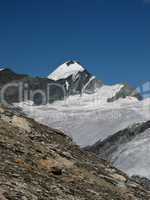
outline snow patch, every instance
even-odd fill
[[[53,72],[48,76],[48,78],[56,81],[60,79],[64,79],[72,75],[74,77],[76,76],[78,72],[81,72],[85,70],[79,63],[72,61],[68,62],[67,62],[61,65]]]

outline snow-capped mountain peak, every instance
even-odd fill
[[[65,79],[72,75],[74,76],[79,72],[83,72],[85,70],[81,65],[79,62],[75,61],[70,61],[66,62],[58,67],[58,68],[47,77],[50,79],[52,79],[56,81],[60,79]]]

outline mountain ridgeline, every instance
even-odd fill
[[[118,131],[118,132],[106,138],[105,140],[96,142],[97,143],[93,145],[85,148],[85,150],[87,150],[96,153],[99,157],[110,161],[115,162],[114,155],[116,151],[117,151],[119,147],[124,145],[124,144],[128,143],[141,134],[147,130],[149,130],[150,128],[150,121],[148,121],[146,122],[134,124],[130,127],[127,127],[126,129]]]
[[[82,67],[80,63],[75,61],[70,61],[65,63],[56,69],[52,74],[47,77],[49,78],[33,77],[28,75],[18,74],[9,69],[0,70],[0,93],[1,91],[0,99],[2,102],[2,95],[9,104],[22,101],[33,101],[37,105],[45,104],[47,103],[51,103],[57,100],[62,100],[68,96],[77,94],[82,95],[82,93],[86,93],[90,94],[95,92],[97,88],[103,87],[103,82],[97,79],[90,73],[89,73],[87,69]],[[120,98],[124,98],[127,96],[133,96],[141,100],[142,98],[140,94],[133,88],[126,84],[121,90],[110,99],[108,99],[108,103],[114,101]],[[9,86],[4,91],[4,85],[5,87],[7,83]],[[44,94],[44,99],[42,95],[42,94]],[[21,89],[21,94],[19,93]]]

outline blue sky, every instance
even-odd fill
[[[150,70],[150,0],[25,0],[0,0],[0,64],[4,64],[18,72],[41,76],[46,76],[60,64],[68,60],[79,60],[88,70],[107,83],[128,82],[133,85],[139,85],[142,81],[149,80]]]

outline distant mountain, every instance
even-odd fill
[[[19,83],[19,82],[23,84],[23,94],[26,89],[24,86],[28,86],[28,90],[35,92],[35,91],[40,90],[47,96],[48,86],[50,83],[50,97],[46,96],[45,102],[42,102],[42,100],[40,94],[36,95],[34,99],[31,99],[28,95],[28,100],[33,100],[35,104],[39,105],[44,103],[50,103],[56,100],[61,100],[68,96],[78,94],[82,95],[81,94],[86,92],[90,93],[94,93],[96,88],[101,86],[102,85],[101,81],[97,81],[94,76],[91,75],[86,69],[82,70],[80,69],[83,69],[78,62],[73,64],[73,61],[71,61],[66,63],[61,66],[48,78],[32,77],[31,76],[18,74],[9,69],[4,69],[0,71],[0,88],[9,83]],[[19,102],[19,99],[18,88],[13,86],[9,86],[8,90],[5,92],[7,101],[10,103]],[[56,73],[57,75],[59,79],[56,80]],[[79,69],[80,68],[79,72],[77,69]],[[53,78],[51,80],[50,77],[51,77]],[[65,72],[65,74],[62,73]]]
[[[97,78],[90,73],[89,73],[87,69],[80,64],[80,62],[76,61],[69,61],[61,65],[53,72],[47,77],[63,85],[66,89],[66,91],[67,95],[82,94],[83,92],[86,93],[92,93],[96,92],[96,89],[101,87],[102,85],[103,87],[103,82],[99,80],[95,79]],[[127,84],[121,84],[123,85],[117,93],[113,93],[115,94],[110,98],[108,98],[108,102],[112,102],[119,99],[120,98],[125,98],[128,96],[136,97],[138,100],[142,100],[142,98],[140,94],[134,88]]]
[[[66,92],[68,96],[70,95],[86,93],[94,93],[96,89],[97,88],[101,87],[103,85],[102,81],[100,81],[96,80],[95,76],[88,72],[88,70],[82,66],[79,62],[75,61],[69,61],[61,65],[53,72],[48,76],[48,78],[54,80],[58,83],[65,86]]]
[[[31,100],[37,105],[49,103],[53,102],[57,100],[62,100],[67,97],[73,95],[77,95],[77,94],[81,95],[84,93],[90,94],[94,94],[98,88],[102,87],[103,85],[102,81],[97,80],[95,76],[88,72],[87,68],[82,67],[80,63],[75,61],[70,61],[65,63],[60,66],[51,74],[47,78],[33,77],[26,75],[22,74],[18,74],[14,72],[10,69],[0,69],[0,88],[1,90],[5,84],[12,83],[14,84],[8,88],[5,93],[5,99],[10,103],[19,102],[19,91],[18,87],[15,87],[15,83],[22,83],[23,87],[23,94],[26,89],[26,85],[28,88],[28,92],[32,91],[33,93],[40,89],[45,95],[46,97],[43,103],[41,94],[36,94],[32,99],[28,93],[28,97],[26,98],[23,97],[23,101],[27,99],[31,101]],[[141,97],[139,93],[135,92],[134,88],[130,87],[126,85],[116,93],[110,98],[108,98],[108,102],[114,101],[120,98],[124,98],[127,96],[133,96],[141,100]],[[48,95],[47,91],[50,90],[49,92],[50,96],[46,96]],[[50,83],[50,88],[47,87]]]

